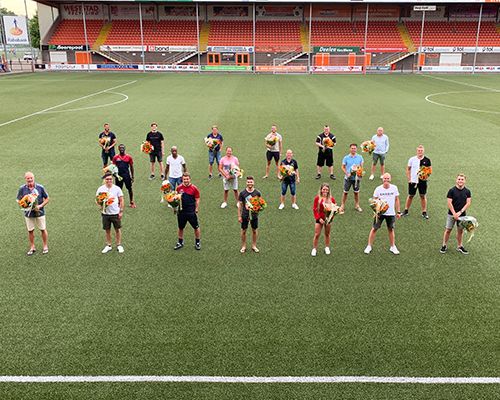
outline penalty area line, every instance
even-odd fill
[[[0,376],[0,383],[160,383],[239,383],[252,384],[294,383],[315,384],[356,383],[399,384],[500,384],[500,377],[391,377],[369,376],[278,376],[274,377],[242,376],[183,376],[161,375],[117,375],[115,376]]]
[[[34,116],[42,114],[66,105],[98,95],[106,92],[126,86],[137,82],[137,80],[133,80],[135,81],[130,81],[126,83],[96,92],[62,103],[30,114],[1,123],[0,122],[0,127],[2,127]]]

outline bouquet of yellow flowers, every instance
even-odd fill
[[[340,208],[337,204],[329,202],[330,203],[323,203],[323,208],[326,216],[325,223],[326,224],[330,224],[335,216],[340,213]]]
[[[363,152],[367,153],[371,155],[375,149],[376,145],[374,141],[370,140],[368,140],[361,143],[362,152]]]
[[[177,208],[182,209],[182,194],[179,193],[175,191],[172,191],[164,195],[164,197],[167,202],[174,210],[174,212]]]
[[[384,200],[380,198],[370,198],[369,201],[370,206],[374,213],[374,218],[377,219],[386,212],[389,208],[389,207],[388,203]]]
[[[102,171],[103,175],[110,173],[114,176],[120,181],[122,180],[122,178],[118,173],[118,168],[115,164],[111,164],[106,167],[104,167]]]
[[[251,212],[255,214],[257,214],[267,207],[267,202],[260,196],[254,196],[247,200],[246,203],[246,208]]]
[[[219,139],[211,137],[206,137],[204,140],[205,144],[208,148],[210,151],[214,151],[215,148],[221,143]]]
[[[293,166],[291,165],[280,164],[279,169],[280,176],[282,179],[286,177],[289,177],[295,175],[295,170]]]
[[[22,210],[26,212],[30,212],[34,209],[36,208],[38,195],[35,193],[31,193],[24,196],[19,200],[18,199],[18,203]],[[35,215],[39,214],[38,213],[35,209]]]
[[[234,178],[238,178],[243,176],[244,171],[237,166],[236,165],[232,165],[230,170],[229,171],[229,175]]]
[[[268,146],[274,146],[279,140],[279,139],[276,134],[270,133],[265,137],[265,141]]]
[[[354,164],[351,168],[351,176],[355,177],[355,180],[356,182],[364,176],[365,172],[365,171],[361,165]]]
[[[432,173],[432,167],[430,166],[420,166],[418,173],[418,176],[419,180],[424,180],[424,181],[428,180],[428,179]]]
[[[107,207],[114,203],[114,198],[109,196],[109,192],[101,192],[97,194],[96,199],[96,204],[98,205],[102,208],[102,212],[104,212],[106,208]]]
[[[146,154],[150,154],[154,149],[154,148],[149,141],[144,141],[141,145],[141,152],[145,153]]]
[[[162,194],[162,197],[160,202],[163,203],[165,200],[166,202],[166,195],[170,193],[172,191],[172,187],[171,183],[167,180],[164,180],[162,183],[160,190]]]
[[[111,141],[111,137],[107,136],[102,136],[104,137],[99,138],[98,143],[105,147],[109,146],[109,145]]]
[[[325,149],[333,149],[334,145],[335,147],[335,142],[329,137],[325,137],[323,140],[323,145]]]
[[[478,224],[477,219],[471,216],[463,216],[458,218],[458,227],[459,227],[465,230],[470,236],[468,240],[467,241],[468,244],[470,241],[474,236],[475,230],[478,226]]]

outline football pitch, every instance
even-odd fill
[[[370,76],[200,75],[100,73],[41,73],[0,77],[0,176],[1,254],[0,283],[0,398],[5,399],[98,399],[241,399],[494,399],[500,397],[500,292],[498,150],[500,134],[500,75],[378,75]],[[434,171],[429,181],[429,220],[422,219],[417,197],[408,216],[396,223],[396,241],[401,255],[391,255],[385,226],[379,231],[371,255],[363,253],[373,218],[368,202],[380,180],[363,178],[360,193],[362,213],[356,212],[350,192],[345,214],[335,217],[332,228],[332,255],[324,255],[322,236],[317,257],[310,257],[314,226],[312,203],[322,181],[314,180],[317,149],[313,142],[326,123],[337,137],[334,169],[341,177],[340,162],[351,144],[368,140],[381,125],[392,142],[385,166],[401,192],[402,209],[407,193],[405,169],[418,144],[424,145]],[[201,193],[200,216],[202,251],[196,251],[191,227],[185,229],[185,248],[174,252],[178,226],[173,211],[160,202],[160,179],[149,181],[149,159],[138,150],[153,120],[165,137],[167,148],[176,145]],[[94,198],[101,181],[101,162],[97,136],[106,121],[134,159],[136,209],[126,208],[123,221],[124,253],[100,254],[105,240]],[[227,146],[231,146],[247,176],[252,174],[269,207],[259,217],[259,253],[239,254],[240,232],[235,203],[221,210],[222,180],[207,180],[207,150],[202,140],[217,123]],[[50,254],[27,257],[28,243],[22,214],[14,199],[28,169],[51,196],[47,209]],[[446,216],[446,194],[462,171],[473,196],[469,214],[480,222],[475,237],[466,245],[470,255],[458,254],[453,231],[447,255],[439,253]],[[277,178],[263,179],[265,164],[264,138],[274,122],[283,136],[283,149],[292,149],[302,177],[296,193],[300,210],[292,210],[288,197],[285,209],[278,211],[280,188]],[[426,377],[431,378],[494,377],[497,383],[366,383],[359,377]],[[101,382],[19,382],[18,376],[105,377]],[[251,377],[305,377],[298,382],[251,382]],[[330,181],[324,169],[323,180],[330,182],[337,202],[341,200],[342,180]],[[207,382],[206,377],[228,377],[229,382]],[[162,382],[149,376],[178,378]],[[336,382],[345,376],[355,378],[347,383]],[[178,382],[187,377],[199,377],[191,382]],[[123,375],[137,378],[117,382]],[[329,382],[308,378],[331,377]],[[371,158],[364,154],[366,168]]]

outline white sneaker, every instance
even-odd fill
[[[331,253],[330,249],[329,247],[325,247],[325,248],[324,250],[326,255],[330,255]]]
[[[369,177],[369,180],[374,180],[374,176],[372,173]]]
[[[102,254],[105,254],[112,250],[112,247],[108,245],[106,245],[102,251]]]
[[[299,208],[297,204],[295,203],[293,203],[292,206],[293,209],[298,210]]]
[[[369,245],[365,248],[364,253],[366,254],[370,254],[372,250],[372,247]]]
[[[317,254],[317,249],[315,248],[313,248],[311,252],[311,256],[315,257]]]
[[[280,203],[279,207],[277,208],[280,210],[284,209],[285,205],[284,203]]]
[[[390,247],[389,251],[392,253],[396,255],[399,255],[400,253],[396,246],[391,246],[393,247]]]
[[[117,248],[118,253],[123,253],[124,251],[124,249],[122,245],[118,245]]]
[[[227,203],[225,202],[223,202],[220,207],[221,208],[223,209],[227,207]]]

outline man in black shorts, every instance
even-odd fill
[[[99,144],[102,150],[101,152],[101,156],[103,163],[103,167],[106,167],[110,161],[111,161],[115,155],[116,135],[110,131],[110,127],[108,123],[104,123],[104,129],[98,136],[99,140]]]
[[[125,152],[126,149],[124,144],[120,144],[118,147],[119,150],[119,154],[113,157],[113,163],[117,166],[118,170],[118,174],[122,179],[115,178],[115,184],[122,189],[123,189],[124,184],[127,189],[129,194],[130,204],[129,206],[132,208],[136,208],[136,205],[134,201],[133,193],[132,184],[134,180],[134,171],[133,160],[131,156]]]
[[[466,216],[466,210],[471,206],[471,193],[469,189],[465,187],[466,178],[464,174],[459,174],[457,177],[455,186],[448,191],[447,198],[448,211],[447,220],[444,233],[442,246],[440,250],[441,253],[446,253],[447,249],[447,244],[453,227],[458,221],[460,217]],[[463,246],[463,228],[460,228],[457,224],[457,251],[463,254],[468,254],[468,251]]]
[[[247,203],[251,198],[256,196],[261,197],[261,192],[254,188],[254,180],[253,176],[248,176],[246,179],[246,188],[240,192],[238,202],[238,220],[241,224],[241,247],[240,252],[243,253],[246,251],[246,232],[249,224],[251,225],[252,231],[252,251],[258,254],[259,250],[256,245],[258,234],[258,213],[251,213],[247,207]]]
[[[277,131],[277,126],[273,124],[271,128],[271,132],[267,135],[265,139],[266,143],[266,161],[267,161],[265,174],[262,179],[268,178],[270,170],[271,161],[274,159],[276,166],[276,172],[279,179],[279,164],[280,156],[282,152],[282,137]],[[271,139],[275,141],[275,144],[270,144]]]
[[[164,167],[162,161],[164,153],[164,138],[161,132],[157,131],[157,123],[153,122],[151,125],[151,130],[146,137],[146,141],[150,142],[153,147],[153,151],[149,154],[151,165],[151,174],[149,178],[152,181],[155,177],[155,161],[157,160],[160,166],[161,178],[163,180],[165,179],[164,172]]]
[[[417,148],[417,154],[409,159],[406,171],[406,174],[408,182],[408,196],[406,200],[405,209],[401,216],[405,217],[408,216],[410,207],[412,203],[413,198],[416,194],[418,190],[420,196],[422,212],[422,217],[427,220],[429,217],[427,213],[427,199],[426,195],[427,189],[427,180],[423,180],[419,178],[418,173],[421,166],[431,167],[431,160],[423,154],[425,150],[423,145],[419,145]]]
[[[317,166],[317,174],[316,179],[320,179],[321,177],[322,168],[325,164],[328,167],[330,178],[334,180],[336,178],[333,171],[333,147],[329,147],[325,145],[325,139],[330,139],[335,146],[336,142],[336,137],[330,132],[330,128],[328,125],[324,125],[324,130],[321,134],[317,135],[316,142],[316,146],[318,147]]]
[[[178,223],[178,241],[173,250],[178,250],[185,246],[183,237],[184,229],[188,222],[193,227],[195,236],[195,250],[201,250],[200,235],[200,229],[197,215],[199,210],[200,196],[199,190],[195,185],[191,184],[190,174],[188,172],[184,172],[182,178],[182,184],[177,187],[177,192],[182,195],[181,204],[177,213]]]

